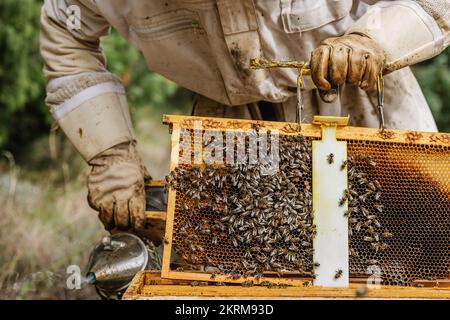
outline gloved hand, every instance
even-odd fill
[[[150,177],[140,157],[137,152],[135,142],[127,142],[115,146],[103,152],[88,162],[92,168],[87,180],[88,188],[88,202],[91,207],[99,212],[99,217],[107,231],[116,228],[126,230],[132,228],[136,230],[143,229],[145,225],[145,210],[146,200],[144,188],[144,179]]]
[[[367,91],[371,91],[376,89],[377,79],[383,70],[386,59],[386,55],[382,48],[374,41],[368,37],[357,34],[349,34],[340,37],[330,38],[325,40],[312,52],[311,63],[311,76],[313,81],[320,90],[327,91],[334,87],[347,83],[358,86]]]

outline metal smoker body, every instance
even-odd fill
[[[100,296],[105,299],[119,299],[131,282],[136,273],[145,269],[148,265],[149,255],[146,247],[143,241],[135,235],[124,233],[120,233],[105,237],[96,245],[91,254],[87,268],[88,271],[86,275],[88,283],[95,285]]]

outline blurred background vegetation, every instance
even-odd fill
[[[0,181],[0,230],[0,298],[96,298],[92,288],[73,291],[65,290],[66,268],[73,263],[83,268],[86,264],[89,252],[93,245],[104,233],[96,215],[86,204],[85,179],[88,169],[61,134],[51,129],[52,120],[45,104],[45,83],[42,72],[38,41],[41,0],[0,0]],[[169,137],[167,130],[160,122],[163,113],[188,113],[191,105],[191,94],[170,81],[148,71],[140,54],[114,32],[103,43],[110,70],[121,77],[125,85],[134,118],[141,152],[154,178],[161,178],[165,175],[168,163]],[[436,58],[414,67],[415,72],[433,112],[440,131],[450,132],[450,49]]]

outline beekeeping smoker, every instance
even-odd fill
[[[448,0],[386,1],[328,0],[46,0],[42,10],[41,23],[41,52],[45,62],[45,74],[48,80],[47,101],[54,118],[76,148],[92,168],[88,180],[88,200],[107,229],[144,228],[144,179],[148,174],[138,153],[123,85],[117,77],[108,72],[98,38],[107,34],[111,26],[142,52],[151,70],[199,94],[193,110],[195,115],[294,121],[297,69],[250,70],[250,58],[261,57],[269,59],[311,61],[311,78],[305,79],[303,91],[304,103],[303,121],[309,121],[314,114],[341,116],[351,114],[351,125],[374,127],[378,125],[374,95],[378,75],[384,70],[388,74],[385,78],[386,125],[391,128],[436,131],[436,125],[418,84],[408,66],[435,56],[448,46],[450,23]],[[336,86],[341,89],[333,102],[322,101],[322,92]]]

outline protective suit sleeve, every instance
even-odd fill
[[[386,53],[386,63],[385,72],[387,73],[434,57],[443,51],[449,45],[450,37],[449,31],[450,27],[450,1],[446,0],[400,0],[396,1],[376,1],[367,11],[347,32],[347,34],[358,34],[367,36],[377,42]],[[375,1],[367,1],[371,4]]]

